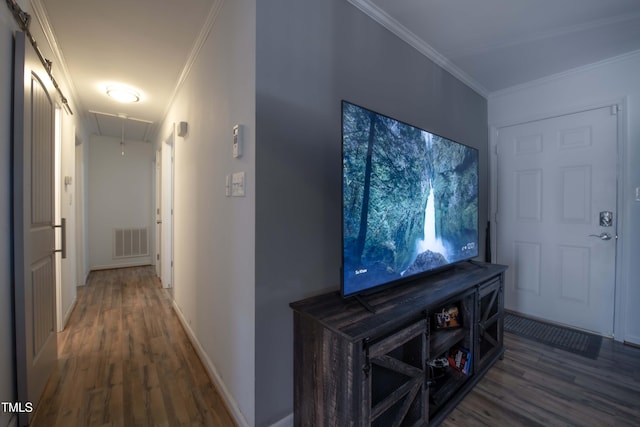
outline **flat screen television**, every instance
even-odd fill
[[[366,293],[383,286],[403,283],[478,256],[478,150],[346,101],[342,101],[342,268],[341,289],[343,297]]]

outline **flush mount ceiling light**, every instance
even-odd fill
[[[119,102],[126,103],[135,103],[140,101],[140,94],[136,91],[130,88],[119,86],[109,86],[106,90],[107,95]]]

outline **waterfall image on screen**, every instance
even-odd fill
[[[345,297],[379,286],[408,280],[458,262],[478,256],[478,150],[344,101],[342,105],[343,192],[342,208],[343,256],[342,292]]]

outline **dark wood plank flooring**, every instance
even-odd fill
[[[48,384],[31,426],[234,426],[233,422],[219,394],[207,374],[172,308],[170,294],[161,287],[151,267],[92,272],[87,285],[78,289],[78,302],[65,331],[59,334],[59,364]],[[496,364],[441,425],[446,426],[640,426],[640,349],[605,339],[598,360],[591,360],[506,333],[505,338],[505,358]]]
[[[152,266],[91,272],[86,286],[78,288],[78,301],[65,330],[58,337],[59,360],[57,369],[50,379],[32,422],[31,426],[231,426],[235,425],[222,399],[206,372],[173,310],[170,294],[160,285]]]
[[[640,426],[640,349],[605,338],[597,361],[589,359],[510,334],[505,332],[505,358],[497,363],[465,398],[443,423],[442,426],[545,426]]]

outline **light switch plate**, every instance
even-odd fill
[[[245,197],[245,172],[237,172],[232,174],[231,187],[231,193],[232,197]]]

